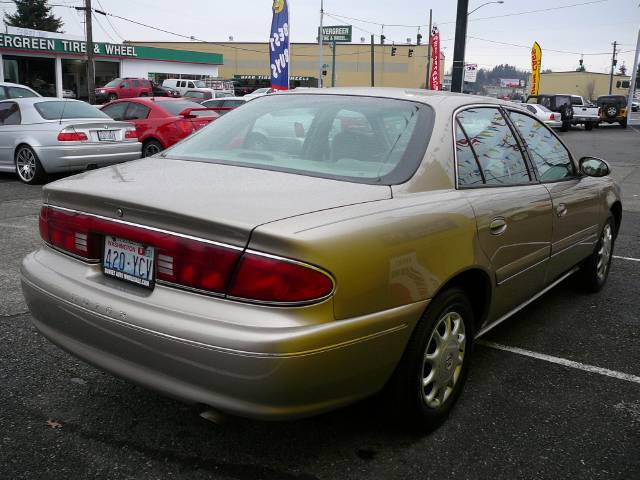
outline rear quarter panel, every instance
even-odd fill
[[[323,268],[332,274],[336,282],[334,309],[336,319],[344,319],[431,299],[446,281],[459,272],[480,264],[481,253],[477,244],[476,222],[472,209],[457,191],[452,190],[402,196],[394,199],[338,208],[287,219],[260,226],[253,233],[249,244],[250,248],[304,261]]]

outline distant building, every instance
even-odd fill
[[[544,94],[557,94],[561,93],[581,95],[586,99],[593,101],[599,96],[609,94],[610,74],[593,72],[567,71],[569,72],[550,72],[541,74],[539,93]],[[628,95],[630,75],[613,75],[612,94]]]
[[[265,42],[140,42],[129,42],[133,45],[178,50],[193,50],[205,53],[216,52],[224,52],[224,64],[219,67],[219,78],[234,80],[237,93],[242,93],[244,88],[250,91],[270,84],[269,53],[269,44]],[[374,65],[375,87],[388,87],[424,88],[427,76],[427,45],[403,44],[395,44],[395,56],[391,55],[392,44],[374,44]],[[371,47],[369,43],[337,43],[336,48],[336,86],[369,86],[371,82]],[[319,69],[319,45],[315,43],[291,43],[290,87],[317,87]],[[324,44],[323,62],[325,66],[324,86],[330,86],[332,78],[332,44]],[[441,65],[444,65],[444,55],[441,55]]]

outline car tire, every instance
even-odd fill
[[[474,314],[469,300],[464,291],[458,288],[450,288],[438,295],[430,304],[415,328],[403,355],[387,387],[387,398],[389,413],[405,427],[425,431],[430,431],[436,428],[446,419],[462,390],[466,379],[471,358],[474,332]]]
[[[142,151],[142,157],[149,157],[156,154],[160,152],[164,149],[160,142],[156,140],[148,140],[143,144]]]
[[[570,123],[566,122],[563,122],[561,128],[560,126],[560,131],[565,132],[567,132],[568,131],[570,127]]]
[[[622,128],[627,128],[628,124],[626,119],[621,121],[620,120],[620,124]]]
[[[114,101],[118,99],[118,96],[116,94],[112,93],[110,94],[109,94],[107,98],[108,98],[108,102],[110,102]]]
[[[581,286],[585,291],[593,293],[600,291],[606,283],[610,269],[616,235],[616,228],[613,216],[610,215],[604,225],[595,249],[592,255],[583,262],[578,273]]]
[[[587,131],[591,131],[593,128],[594,124],[590,122],[586,122],[588,123],[585,123],[585,130]]]
[[[14,160],[16,168],[16,172],[20,180],[25,184],[36,185],[45,181],[47,175],[37,155],[33,149],[27,145],[22,145],[17,148],[14,156]]]

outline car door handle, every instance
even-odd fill
[[[490,225],[490,230],[492,235],[501,235],[507,228],[507,224],[505,219],[503,218],[498,217],[493,219]]]
[[[566,215],[568,210],[566,205],[562,203],[556,207],[556,213],[558,217],[562,217]]]

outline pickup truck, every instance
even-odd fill
[[[599,108],[596,106],[584,101],[583,96],[571,95],[571,103],[573,110],[573,114],[572,125],[584,124],[586,130],[591,130],[592,128],[600,123],[600,117]]]

